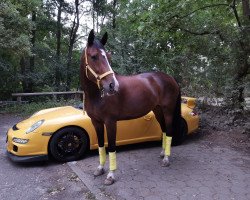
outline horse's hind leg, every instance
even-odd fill
[[[95,171],[94,174],[95,176],[99,176],[103,174],[104,174],[104,167],[106,160],[106,152],[104,144],[104,124],[95,120],[92,119],[92,122],[95,128],[98,140],[98,144],[99,148],[98,147],[99,155],[99,165]]]
[[[160,125],[162,132],[162,149],[160,153],[160,157],[162,157],[163,158],[165,154],[166,138],[166,132],[165,134],[166,129],[164,115],[161,107],[160,106],[156,106],[153,110],[154,113],[157,120]]]
[[[165,121],[166,131],[165,148],[164,157],[162,161],[162,166],[165,167],[170,165],[169,158],[171,151],[171,145],[173,134],[173,124],[172,126],[173,120],[173,113],[170,107],[163,107],[163,112]]]

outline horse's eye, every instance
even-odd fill
[[[91,56],[91,59],[94,61],[96,61],[98,57],[96,56],[98,55],[93,55],[95,56]]]

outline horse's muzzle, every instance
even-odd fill
[[[101,96],[102,98],[106,96],[110,96],[114,95],[118,92],[118,88],[115,83],[116,82],[111,82],[111,83],[106,86],[107,87],[102,87],[101,92]]]
[[[114,91],[105,92],[104,88],[103,90],[102,88],[100,92],[101,92],[101,98],[104,98],[106,96],[112,96],[116,94],[117,93],[114,89]]]

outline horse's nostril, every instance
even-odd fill
[[[110,83],[109,86],[110,93],[111,92],[115,91],[114,90],[114,85],[115,87],[114,83]]]
[[[114,89],[114,83],[110,83],[109,87],[110,89]]]

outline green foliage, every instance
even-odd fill
[[[21,115],[26,117],[31,115],[43,109],[51,108],[55,107],[68,106],[77,106],[81,103],[82,103],[81,101],[73,100],[64,100],[62,99],[58,101],[48,99],[42,102],[35,102],[19,105],[18,104],[1,109],[1,113],[6,113],[21,114]]]
[[[0,8],[0,53],[3,51],[9,50],[13,53],[19,55],[24,55],[30,53],[30,45],[29,32],[32,28],[32,24],[30,20],[27,16],[29,14],[28,10],[33,10],[39,5],[39,1],[35,0],[24,1],[24,0],[18,2],[11,0],[5,0],[0,2]]]
[[[234,5],[226,1],[203,0],[187,1],[137,0],[132,1],[122,0],[118,7],[116,21],[117,25],[115,29],[112,28],[112,19],[103,28],[102,30],[112,29],[111,36],[112,40],[109,43],[109,48],[113,53],[112,63],[116,70],[125,74],[130,74],[147,71],[158,70],[163,71],[175,77],[181,85],[183,94],[193,96],[227,96],[228,91],[234,98],[233,108],[239,101],[240,87],[244,86],[245,78],[249,72],[250,62],[246,61],[250,54],[249,46],[250,42],[249,25],[250,19],[243,21],[242,10],[242,3],[236,2],[235,9],[242,23],[240,28],[233,9]],[[248,67],[248,72],[244,71]],[[232,88],[227,91],[226,88]]]
[[[75,17],[75,6],[73,2],[58,0],[3,0],[0,4],[0,72],[1,77],[0,99],[10,99],[12,93],[28,90],[35,91],[64,91],[70,84],[70,89],[79,89],[79,75],[80,53],[79,49],[83,47],[82,36],[88,33],[92,22],[96,33],[108,31],[109,37],[107,48],[112,54],[112,67],[118,72],[126,75],[149,71],[163,71],[175,77],[181,85],[183,94],[191,96],[206,96],[227,97],[229,106],[238,107],[244,105],[242,98],[246,87],[249,87],[250,49],[250,18],[244,15],[242,1],[214,0],[181,0],[177,1],[163,0],[116,0],[110,1],[104,0],[80,1],[80,15],[85,23],[77,34],[77,38],[74,42],[72,61],[68,62],[69,49],[72,30],[72,21]],[[58,33],[59,29],[61,32],[60,49],[58,52]],[[57,21],[59,6],[61,4],[61,22]],[[30,63],[34,57],[34,66]],[[90,3],[92,10],[88,10]],[[35,40],[32,44],[33,35]]]
[[[19,1],[13,0],[5,0],[0,3],[0,84],[0,100],[11,99],[11,93],[28,91],[30,92],[53,91],[57,90],[61,91],[65,91],[66,85],[66,77],[67,73],[74,74],[74,78],[71,82],[71,89],[75,89],[79,88],[79,67],[80,63],[79,59],[80,55],[78,44],[75,45],[75,49],[73,49],[72,61],[69,70],[66,66],[67,61],[70,32],[69,24],[71,23],[71,16],[74,12],[74,4],[63,2],[61,25],[61,29],[62,35],[61,40],[60,59],[58,59],[56,50],[57,46],[57,18],[56,20],[58,1],[56,0],[48,0],[44,1],[40,0],[23,0]],[[57,69],[59,72],[59,86],[56,84],[55,75]],[[31,58],[34,57],[34,66],[31,65]],[[34,44],[32,44],[32,37],[34,37]],[[36,19],[32,19],[33,15],[35,15]]]

